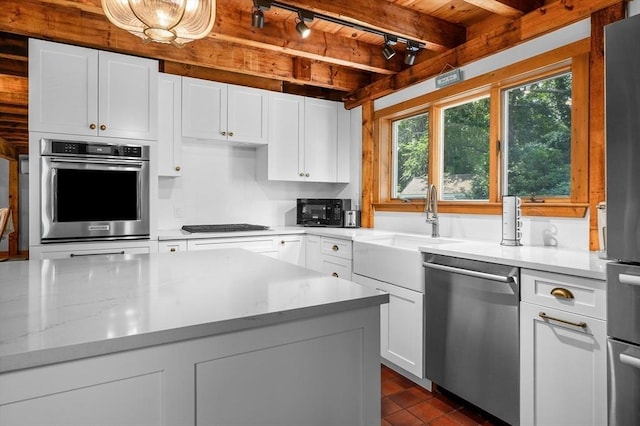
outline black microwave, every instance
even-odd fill
[[[305,226],[344,227],[344,210],[351,210],[351,199],[311,199],[305,198],[303,199],[297,199],[297,224]]]

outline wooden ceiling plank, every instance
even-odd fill
[[[368,86],[351,93],[345,97],[345,107],[352,108],[361,105],[364,101],[377,99],[387,94],[386,87],[394,87],[398,90],[428,79],[438,74],[446,64],[458,67],[490,55],[528,40],[589,17],[595,12],[621,2],[618,0],[572,0],[571,6],[564,0],[557,0],[524,16],[489,33],[475,38],[456,48],[428,60],[417,63],[413,66],[393,76],[385,77],[381,80],[391,80],[388,84],[378,81]],[[380,86],[383,90],[377,91]],[[545,15],[542,20],[540,15]]]
[[[0,17],[0,31],[55,40],[90,47],[202,66],[244,73],[269,78],[285,80],[296,82],[293,76],[293,57],[211,38],[195,41],[180,49],[156,43],[143,44],[139,38],[110,24],[104,16],[85,12],[78,9],[69,9],[35,0],[3,0],[3,13]],[[316,63],[314,69],[319,70],[313,82],[320,86],[343,91],[352,91],[371,82],[369,73],[324,63]]]
[[[463,0],[467,3],[491,12],[492,13],[512,19],[518,18],[529,12],[530,12],[544,4],[544,0]]]
[[[427,49],[441,51],[457,46],[464,42],[466,32],[464,27],[406,8],[399,6],[387,1],[351,0],[347,2],[328,0],[287,0],[285,3],[311,11],[340,19],[357,25],[400,36],[425,43]]]

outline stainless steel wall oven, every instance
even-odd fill
[[[149,147],[141,145],[84,142],[42,139],[40,168],[41,176],[41,243],[99,240],[128,239],[148,239],[150,234],[149,199]]]

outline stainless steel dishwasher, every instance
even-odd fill
[[[426,375],[431,381],[512,425],[519,425],[519,268],[446,256],[425,253],[424,258],[425,275],[426,321],[425,333]]]

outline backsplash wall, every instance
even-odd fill
[[[296,199],[305,197],[322,198],[348,198],[355,202],[360,199],[361,139],[361,108],[351,110],[351,184],[286,182],[261,180],[256,178],[256,148],[232,145],[210,141],[183,141],[183,152],[182,176],[175,178],[160,177],[158,188],[158,229],[175,229],[187,224],[242,223],[252,223],[272,226],[295,225],[296,220],[295,213]]]

